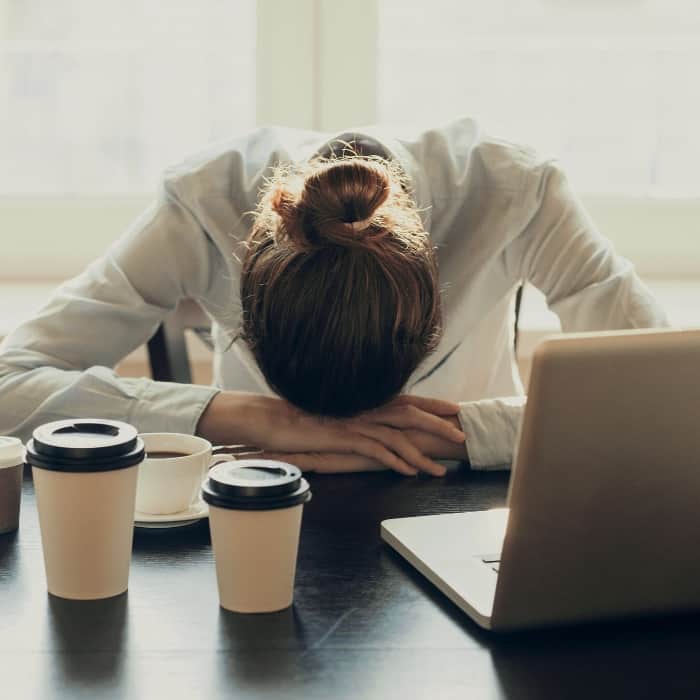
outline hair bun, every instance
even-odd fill
[[[369,247],[379,253],[377,244],[391,241],[393,247],[406,251],[422,251],[430,245],[429,235],[425,230],[410,190],[410,183],[399,163],[374,156],[355,156],[333,159],[318,158],[304,163],[285,163],[278,166],[261,194],[248,242],[272,239],[277,245],[306,250],[331,246]]]
[[[290,240],[303,247],[315,247],[325,245],[360,245],[371,239],[375,240],[391,233],[376,214],[378,209],[388,200],[391,192],[391,180],[387,168],[381,162],[359,158],[326,161],[305,176],[301,184],[299,194],[296,198],[290,190],[278,188],[273,194],[271,202],[273,209],[280,217],[282,230]]]

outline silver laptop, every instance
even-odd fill
[[[565,335],[542,342],[535,351],[527,403],[518,440],[508,496],[508,509],[394,519],[382,522],[381,537],[483,628],[503,630],[700,608],[700,331],[668,330]]]

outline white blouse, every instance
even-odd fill
[[[0,344],[0,433],[28,439],[34,427],[54,419],[95,416],[126,420],[142,431],[194,432],[203,410],[220,388],[271,393],[249,351],[240,340],[230,345],[240,320],[239,283],[241,250],[263,181],[278,161],[306,159],[334,135],[293,129],[263,128],[194,156],[166,173],[158,200],[100,257],[81,274],[60,286],[37,315],[21,324]],[[436,247],[443,295],[444,334],[436,351],[423,362],[406,385],[405,392],[459,401],[471,465],[476,468],[504,468],[510,464],[524,399],[513,351],[514,293],[520,283],[527,280],[542,291],[565,332],[666,326],[666,317],[631,265],[600,235],[556,164],[520,146],[488,137],[472,119],[462,119],[439,128],[401,134],[370,126],[353,132],[377,140],[402,164],[412,183],[423,221]],[[196,299],[213,322],[215,386],[184,385],[117,376],[112,367],[151,336],[164,316],[184,297]]]

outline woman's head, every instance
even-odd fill
[[[291,403],[316,415],[349,416],[383,404],[399,393],[413,371],[434,348],[441,332],[440,300],[434,252],[411,197],[405,189],[399,165],[383,159],[356,156],[333,159],[321,159],[279,167],[262,194],[243,263],[241,286],[243,335],[270,387]]]

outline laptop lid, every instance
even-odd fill
[[[700,607],[700,331],[629,331],[611,333],[566,335],[543,342],[536,350],[509,493],[510,512],[494,603],[492,626],[500,629]]]

